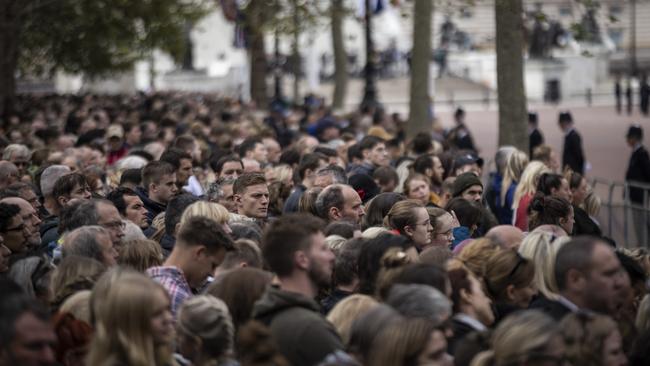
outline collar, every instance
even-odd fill
[[[575,304],[566,298],[564,296],[560,295],[557,301],[567,308],[572,312],[576,312],[580,311],[580,308]]]
[[[633,152],[634,152],[638,150],[643,146],[641,142],[639,142],[635,144],[633,148]]]
[[[463,313],[459,313],[455,315],[454,315],[453,319],[460,322],[465,324],[477,331],[486,331],[487,327],[482,323],[476,319],[469,316],[469,315]]]
[[[565,132],[565,136],[569,135],[569,134],[575,130],[575,127],[571,126],[573,127],[571,127]]]

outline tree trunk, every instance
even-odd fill
[[[294,0],[292,6],[293,4],[293,35],[292,50],[294,62],[293,65],[294,71],[293,92],[293,96],[294,104],[300,104],[300,77],[302,69],[302,64],[299,49],[300,23],[300,17],[298,5],[298,1]]]
[[[410,79],[410,89],[409,118],[407,126],[407,138],[411,138],[420,132],[430,132],[432,128],[431,123],[429,89],[430,67],[431,49],[432,51],[431,38],[433,4],[433,0],[416,0],[414,5],[412,63]]]
[[[343,0],[333,0],[331,7],[331,25],[333,49],[335,68],[335,73],[334,77],[335,83],[332,106],[334,110],[343,108],[347,90],[348,77],[347,62],[347,55],[345,49],[343,35],[343,21],[344,13]]]
[[[267,84],[266,82],[267,70],[267,64],[263,31],[260,25],[263,24],[262,19],[265,16],[262,13],[262,3],[258,1],[251,1],[247,9],[248,21],[247,27],[250,38],[250,76],[251,98],[256,104],[258,108],[268,108]]]
[[[19,41],[22,23],[20,17],[20,13],[28,1],[18,0],[13,1],[5,1],[0,4],[0,107],[0,120],[8,117],[13,111],[13,104],[16,90],[15,73],[17,68],[19,51]]]
[[[495,0],[496,26],[497,79],[497,84],[499,111],[499,137],[498,142],[499,146],[512,145],[523,151],[528,151],[529,141],[527,126],[527,114],[526,97],[523,74],[524,61],[523,56],[523,18],[522,0]]]

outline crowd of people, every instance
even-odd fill
[[[477,150],[461,108],[455,114],[456,126],[448,131],[437,129],[407,139],[403,119],[372,108],[343,116],[333,115],[320,99],[309,96],[301,106],[272,105],[266,114],[238,101],[202,94],[160,93],[129,96],[21,96],[4,125],[0,177],[0,366],[59,365],[69,366],[346,365],[396,366],[427,365],[649,365],[650,357],[650,297],[647,289],[650,255],[646,248],[631,249],[604,236],[597,219],[600,201],[585,179],[581,143],[568,112],[559,115],[559,125],[577,149],[565,146],[562,162],[539,133],[532,133],[530,152],[503,145],[495,154],[493,172]],[[636,153],[642,148],[641,170],[647,160],[641,127],[632,126],[627,138]],[[536,131],[535,118],[531,117],[531,132]]]

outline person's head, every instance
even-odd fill
[[[477,202],[468,200],[460,197],[455,197],[447,203],[445,210],[449,212],[453,211],[460,225],[468,228],[472,232],[477,229],[483,214],[482,210]]]
[[[20,208],[19,214],[23,225],[24,225],[23,233],[28,246],[34,248],[40,245],[41,239],[40,231],[39,231],[41,222],[36,211],[31,204],[24,199],[19,197],[7,197],[0,200],[0,203],[4,203],[16,205]],[[15,230],[14,236],[18,236],[19,230]]]
[[[377,279],[382,268],[382,258],[390,249],[395,248],[402,252],[412,261],[417,261],[417,251],[412,241],[404,236],[387,233],[383,233],[363,243],[358,257],[357,268],[359,280],[359,292],[363,294],[374,296],[375,292]]]
[[[49,313],[41,304],[26,295],[20,294],[3,294],[3,298],[0,302],[0,364],[5,365],[44,366],[52,366],[56,364],[54,348],[57,342],[57,338],[52,326]]]
[[[97,225],[86,225],[75,229],[64,235],[62,246],[62,254],[63,258],[70,256],[79,256],[93,259],[98,261],[109,267],[117,265],[117,259],[119,256],[117,249],[111,240],[111,236],[107,229]]]
[[[269,192],[267,182],[263,174],[255,173],[245,173],[234,182],[233,187],[234,200],[237,206],[239,214],[252,218],[265,219],[267,216],[269,201]]]
[[[427,210],[420,202],[413,200],[406,200],[395,203],[388,213],[385,219],[385,226],[398,231],[402,235],[410,239],[418,248],[423,249],[431,244],[433,229]]]
[[[280,279],[307,277],[314,289],[329,286],[335,257],[325,242],[325,238],[321,231],[324,226],[323,221],[315,217],[304,214],[292,214],[282,216],[273,222],[264,234],[262,247],[263,255],[268,266]]]
[[[270,163],[276,164],[279,162],[280,156],[282,152],[282,148],[276,139],[271,137],[265,137],[261,140],[265,146],[267,150],[267,156]]]
[[[566,348],[566,356],[572,365],[597,366],[627,366],[627,358],[623,349],[623,340],[617,324],[613,319],[608,316],[584,312],[570,314],[563,318],[561,324],[562,332]]]
[[[571,203],[576,206],[581,206],[585,203],[585,199],[586,199],[589,192],[589,185],[586,179],[581,174],[571,171],[567,173],[566,178],[569,184],[572,199]]]
[[[359,223],[365,213],[360,196],[353,188],[347,185],[339,184],[333,184],[324,189],[318,195],[315,204],[321,218],[330,221],[348,220],[354,223]]]
[[[352,239],[343,243],[336,253],[336,258],[334,263],[332,279],[332,288],[342,287],[355,290],[357,289],[359,280],[357,264],[361,249],[365,239],[358,238],[360,239]]]
[[[566,132],[568,130],[573,126],[573,120],[572,115],[571,113],[567,111],[568,112],[560,112],[558,118],[558,123],[561,129]]]
[[[486,238],[480,238],[471,242],[462,249],[455,257],[460,262],[477,277],[483,277],[485,273],[485,265],[494,252],[502,250],[499,245]]]
[[[219,179],[236,179],[243,174],[243,164],[240,158],[235,155],[228,155],[218,159],[215,164],[211,165],[212,168],[218,180]]]
[[[534,262],[523,257],[515,249],[506,249],[494,253],[486,263],[484,281],[488,293],[495,302],[512,305],[524,309],[528,307],[533,297],[537,292],[534,281],[535,269]]]
[[[433,246],[438,246],[446,248],[449,248],[454,240],[453,231],[455,224],[455,220],[451,214],[443,209],[435,207],[426,207],[429,216],[431,224],[433,228],[431,244]]]
[[[3,239],[3,248],[7,248],[10,253],[21,253],[28,250],[27,240],[25,234],[25,224],[24,224],[20,214],[20,208],[18,205],[6,203],[0,203],[0,234]]]
[[[410,199],[416,200],[425,205],[430,202],[430,180],[425,176],[421,174],[411,174],[405,181],[403,187],[403,191],[406,196]]]
[[[536,195],[530,203],[529,208],[528,226],[531,231],[539,226],[544,225],[556,225],[561,227],[568,235],[572,234],[575,221],[574,216],[574,211],[569,201],[562,198],[558,198],[551,196]]]
[[[176,148],[170,148],[163,153],[160,158],[160,162],[166,162],[173,166],[176,174],[176,184],[178,187],[182,187],[186,185],[189,178],[193,173],[192,171],[193,167],[192,160],[192,156],[186,152],[180,149]]]
[[[395,203],[407,199],[402,193],[388,192],[386,193],[381,193],[369,201],[366,206],[366,212],[361,221],[361,225],[364,230],[370,227],[382,226],[385,217]]]
[[[383,166],[375,169],[372,176],[378,186],[380,187],[381,193],[385,193],[392,192],[397,188],[399,181],[399,177],[396,171],[393,167],[389,166]]]
[[[626,135],[626,139],[629,146],[634,147],[639,143],[643,142],[643,130],[641,126],[639,125],[631,125],[628,130],[627,134]]]
[[[149,268],[162,265],[163,261],[163,254],[159,243],[148,239],[142,239],[138,240],[133,240],[125,242],[120,249],[120,254],[118,260],[118,265],[131,268],[139,272],[144,273]]]
[[[325,156],[318,153],[308,153],[301,157],[298,167],[298,176],[301,182],[305,187],[310,188],[318,183],[318,186],[325,188],[331,182],[324,182],[325,174],[320,178],[317,177],[317,172],[326,167],[327,163]]]
[[[92,289],[95,283],[99,278],[107,269],[106,265],[96,259],[77,255],[69,255],[62,259],[53,272],[51,278],[52,304],[55,309],[65,302],[72,295],[79,291]]]
[[[559,174],[545,173],[540,176],[536,189],[536,192],[545,196],[551,196],[555,197],[562,198],[570,202],[572,201],[572,195],[568,181]]]
[[[70,173],[60,177],[55,183],[53,189],[52,194],[60,207],[65,207],[71,199],[80,199],[87,200],[91,198],[91,193],[85,177],[81,174],[77,173]]]
[[[413,169],[415,173],[421,174],[429,178],[430,182],[438,187],[442,184],[445,171],[441,161],[439,157],[435,155],[422,155],[415,160],[413,164]]]
[[[558,296],[558,290],[554,272],[556,256],[558,251],[569,239],[568,237],[556,237],[552,234],[538,230],[531,231],[522,242],[518,252],[524,257],[534,262],[535,266],[535,274],[534,278],[535,286],[542,295],[549,299],[555,300]]]
[[[319,170],[316,174],[314,185],[316,187],[326,188],[328,186],[332,184],[348,184],[348,178],[344,169],[337,165],[329,165]]]
[[[238,268],[252,267],[253,268],[262,268],[263,262],[261,251],[258,246],[254,241],[246,239],[239,239],[234,242],[234,249],[228,252],[220,266],[216,269],[215,276],[216,277],[221,273]]]
[[[497,225],[492,228],[486,233],[485,237],[493,241],[503,248],[508,249],[517,249],[520,245],[524,237],[524,233],[518,228],[514,226],[510,225]]]
[[[553,319],[539,311],[529,310],[515,313],[503,320],[494,331],[492,337],[492,349],[478,354],[471,365],[483,366],[490,365],[560,365],[565,364],[565,348],[559,325]]]
[[[119,187],[109,193],[106,197],[107,200],[111,201],[118,211],[121,217],[132,222],[142,229],[148,228],[147,215],[147,210],[139,196],[132,189],[124,187]]]
[[[237,240],[244,239],[252,241],[259,246],[262,240],[262,232],[260,226],[253,222],[247,221],[238,221],[229,223],[230,228],[232,232],[231,236],[233,240]]]
[[[480,279],[468,269],[461,265],[451,267],[448,271],[448,276],[451,284],[452,292],[450,299],[453,304],[453,312],[466,314],[488,326],[494,322],[494,315],[491,307],[492,301],[484,292]]]
[[[380,304],[375,299],[366,295],[354,294],[349,296],[337,303],[327,316],[327,320],[333,325],[344,344],[348,343],[350,338],[350,334],[353,322],[357,319],[370,311]]]
[[[55,182],[62,176],[67,174],[71,172],[67,166],[61,165],[53,165],[46,168],[41,175],[39,183],[41,193],[46,199],[52,196],[52,192]]]
[[[378,335],[384,329],[390,326],[404,321],[406,319],[390,306],[380,303],[372,309],[367,312],[356,319],[352,324],[350,332],[350,338],[347,346],[347,351],[362,363],[366,364],[369,362],[368,355],[375,350],[374,342]]]
[[[399,284],[415,284],[426,285],[434,288],[446,296],[451,296],[451,288],[447,274],[443,267],[431,264],[421,263],[411,263],[400,268],[390,279],[390,286],[386,286],[387,290],[385,294],[380,294],[382,298],[386,299],[393,286]]]
[[[387,326],[379,333],[374,342],[369,357],[368,364],[380,366],[399,365],[415,365],[448,366],[453,365],[453,357],[446,353],[447,343],[444,333],[434,322],[421,319],[407,319],[407,320]]]
[[[4,197],[12,196],[19,197],[23,199],[29,203],[34,209],[38,213],[42,206],[42,205],[36,193],[34,186],[31,184],[20,182],[9,185],[4,193],[10,193]]]
[[[388,166],[390,162],[388,152],[387,152],[384,140],[378,137],[372,136],[365,136],[359,143],[359,148],[363,157],[364,162],[369,163],[376,167],[381,166]]]
[[[459,107],[455,110],[454,115],[454,119],[456,123],[460,124],[464,123],[465,115],[466,114],[463,108]]]
[[[236,213],[237,211],[236,202],[235,204],[233,189],[234,183],[237,179],[229,178],[224,178],[226,179],[221,179],[211,185],[206,194],[209,201],[219,204],[226,208],[229,212]]]
[[[174,166],[166,162],[160,161],[152,161],[145,166],[142,171],[142,184],[147,191],[151,200],[163,204],[167,204],[170,199],[178,193],[176,173]]]
[[[623,286],[624,275],[620,263],[610,245],[596,238],[585,236],[575,238],[564,245],[557,253],[555,265],[555,276],[560,293],[579,307],[606,314],[615,314],[621,303],[620,292]]]
[[[449,172],[454,174],[452,176],[458,176],[465,173],[472,173],[479,177],[481,176],[482,172],[482,160],[473,153],[464,152],[456,156],[453,160],[453,169]]]
[[[266,164],[268,160],[268,152],[266,147],[260,139],[256,138],[248,138],[241,143],[238,148],[238,152],[241,158],[251,159],[255,160],[261,164]]]
[[[226,233],[230,234],[231,230],[228,224],[230,214],[222,205],[215,203],[203,201],[196,201],[183,210],[179,223],[181,226],[191,218],[194,217],[205,217],[215,221],[216,224],[221,226]]]
[[[386,304],[392,307],[405,317],[425,319],[432,322],[437,326],[442,327],[452,317],[452,305],[442,292],[435,288],[425,284],[408,283],[406,284],[395,284],[391,287],[385,300]]]
[[[12,184],[19,182],[20,178],[20,174],[18,169],[13,163],[6,161],[0,161],[0,189],[3,189]]]
[[[26,174],[29,167],[32,154],[28,147],[24,145],[20,144],[10,144],[3,150],[2,159],[10,162],[16,166],[21,176]]]
[[[325,227],[324,231],[324,235],[327,237],[333,235],[337,235],[346,239],[350,239],[354,237],[359,237],[361,233],[359,225],[346,221],[335,221],[330,223]]]
[[[89,344],[92,337],[93,331],[90,325],[86,322],[77,318],[73,315],[68,313],[59,312],[54,317],[52,321],[58,341],[55,349],[57,362],[62,365],[67,366],[84,364],[84,360],[87,354]]]
[[[505,197],[504,188],[506,193],[511,183],[518,183],[524,170],[527,165],[529,161],[528,154],[520,150],[513,150],[508,156],[503,172],[502,193],[502,197]]]
[[[197,365],[210,363],[220,359],[232,352],[234,345],[234,326],[227,306],[222,300],[210,295],[199,295],[187,299],[180,307],[176,318],[177,340],[177,347],[180,354]]]
[[[208,276],[212,275],[214,271],[222,262],[227,252],[233,250],[234,244],[231,238],[219,225],[215,225],[214,221],[208,218],[198,216],[190,218],[187,222],[180,226],[174,248],[171,255],[173,256],[177,253],[181,260],[185,265],[183,269],[185,277],[190,286],[196,287],[202,284]]]
[[[529,112],[528,115],[528,122],[530,127],[535,128],[538,126],[538,114],[535,112]]]
[[[131,270],[123,270],[118,272],[108,272],[100,279],[91,296],[95,330],[87,360],[87,364],[101,364],[110,359],[126,364],[170,364],[172,359],[174,330],[169,295],[162,286],[145,275]],[[101,300],[102,306],[96,306]]]
[[[454,182],[453,186],[452,197],[460,197],[465,199],[469,201],[480,202],[482,198],[483,194],[483,185],[480,179],[474,173],[468,172],[457,176]]]
[[[548,145],[543,144],[534,148],[531,159],[533,161],[538,161],[542,163],[552,172],[557,172],[560,166],[557,153],[555,151],[552,147]]]
[[[319,194],[323,191],[323,188],[317,187],[307,189],[300,198],[298,208],[298,212],[307,213],[311,214],[315,216],[319,216],[320,215],[318,207],[316,205],[317,198]]]
[[[119,183],[119,187],[123,187],[132,189],[136,189],[136,187],[141,186],[142,182],[142,168],[133,168],[131,169],[127,169],[122,172]]]
[[[237,330],[251,319],[254,303],[261,298],[267,288],[271,284],[272,274],[257,268],[247,267],[245,268],[237,268],[222,274],[207,288],[206,293],[216,297],[224,301],[230,311],[235,329]]]

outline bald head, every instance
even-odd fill
[[[42,195],[46,198],[51,197],[55,183],[62,176],[67,174],[71,172],[70,168],[64,165],[52,165],[44,170],[41,175],[40,182],[40,187]]]
[[[0,189],[3,189],[10,185],[19,181],[19,171],[17,167],[12,163],[8,161],[0,161]]]
[[[500,247],[508,249],[517,249],[521,243],[524,237],[523,232],[518,228],[514,226],[510,225],[500,225],[494,227],[487,232],[486,238],[490,239],[499,245]]]

